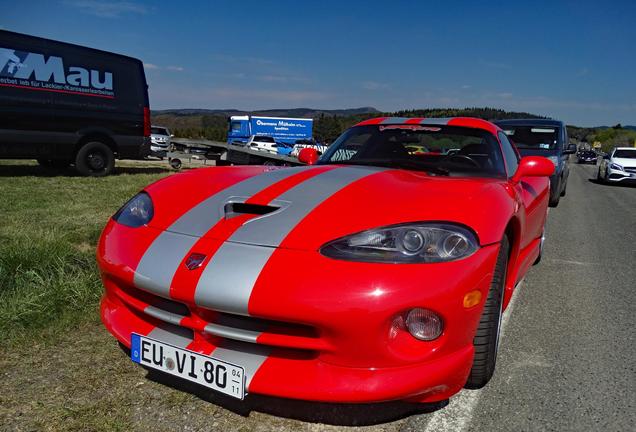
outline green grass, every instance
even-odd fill
[[[95,260],[95,248],[101,231],[110,216],[129,198],[149,183],[169,174],[167,168],[137,165],[120,168],[117,175],[104,178],[87,178],[76,176],[70,171],[62,174],[44,171],[33,162],[0,161],[0,336],[0,343],[15,343],[25,339],[40,340],[85,322],[98,320],[98,306],[102,288]]]

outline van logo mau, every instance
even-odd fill
[[[0,47],[0,86],[6,86],[75,94],[108,98],[114,98],[115,94],[113,90],[113,76],[112,72],[96,70],[72,65],[65,65],[63,57],[53,56],[45,57],[43,54],[23,51]]]

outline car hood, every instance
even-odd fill
[[[636,159],[628,158],[613,158],[610,162],[618,164],[624,167],[636,167]]]
[[[194,237],[202,237],[245,244],[307,250],[317,250],[325,243],[343,236],[369,229],[395,224],[425,221],[439,221],[463,224],[476,232],[482,245],[499,241],[512,212],[513,202],[506,184],[503,180],[429,176],[425,173],[394,169],[369,167],[324,165],[322,166],[275,169],[264,167],[222,167],[194,170],[186,174],[174,175],[147,188],[154,202],[155,214],[150,227]],[[230,227],[220,228],[220,221],[233,220]]]

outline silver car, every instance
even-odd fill
[[[151,154],[158,157],[162,158],[166,156],[171,140],[173,136],[167,128],[160,126],[156,126],[152,125],[151,128]]]

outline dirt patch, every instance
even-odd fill
[[[215,394],[201,387],[149,373],[131,361],[99,323],[95,322],[70,330],[56,340],[48,340],[45,344],[23,345],[3,352],[0,357],[0,421],[3,430],[14,431],[44,430],[99,431],[133,430],[158,432],[179,430],[196,431],[252,431],[341,430],[343,425],[367,425],[360,429],[376,431],[398,431],[409,416],[423,413],[422,409],[415,405],[400,403],[360,405],[319,404],[250,395],[243,402]]]

